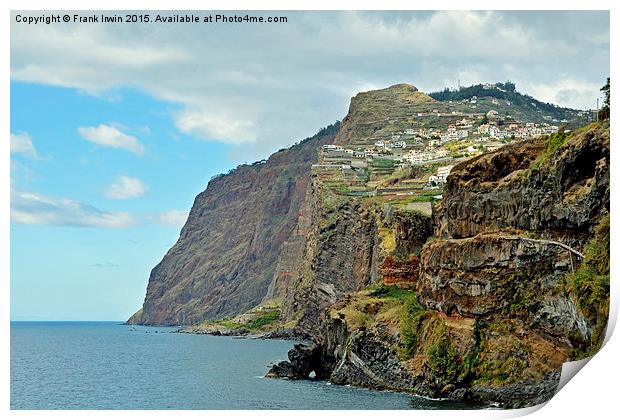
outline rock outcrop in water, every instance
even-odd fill
[[[439,397],[466,402],[473,405],[487,406],[493,402],[504,408],[515,408],[539,404],[548,400],[553,396],[561,374],[557,369],[543,374],[538,380],[526,379],[501,386],[475,384],[470,386],[436,383],[432,373],[428,369],[403,362],[401,357],[388,340],[379,336],[375,332],[364,329],[349,330],[346,322],[339,318],[332,318],[327,323],[314,344],[308,345],[297,344],[288,353],[289,360],[281,362],[273,366],[266,376],[271,378],[308,379],[313,373],[315,379],[327,380],[334,384],[355,386],[375,389],[403,391],[433,398]]]

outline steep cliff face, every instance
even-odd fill
[[[495,234],[487,234],[459,240],[439,240],[429,243],[425,248],[422,255],[422,276],[418,283],[419,297],[425,305],[449,314],[456,313],[465,316],[479,316],[502,310],[515,301],[516,295],[526,293],[539,294],[547,288],[555,286],[571,270],[571,258],[576,259],[569,250],[554,244],[523,237]]]
[[[406,273],[417,271],[418,261],[415,254],[420,252],[421,246],[432,233],[431,218],[420,213],[396,210],[389,206],[336,195],[325,188],[317,177],[314,177],[299,219],[297,236],[291,240],[304,242],[304,252],[295,254],[283,253],[278,267],[286,267],[285,276],[280,271],[275,289],[282,298],[282,321],[291,323],[301,332],[312,335],[319,333],[323,312],[344,296],[364,289],[378,281],[391,278],[392,282],[401,284],[411,282]],[[395,251],[398,256],[396,260],[388,255]]]
[[[332,141],[338,126],[332,126],[290,148],[276,153],[263,163],[241,166],[227,175],[223,175],[211,180],[206,190],[197,196],[177,242],[168,252],[160,263],[152,270],[143,307],[129,322],[144,324],[192,324],[207,319],[239,314],[255,306],[265,299],[274,280],[278,258],[291,234],[296,229],[300,208],[310,184],[310,166],[316,159],[317,148]]]
[[[436,240],[425,245],[421,257],[421,271],[417,289],[419,300],[428,307],[445,313],[484,319],[510,318],[519,319],[523,328],[545,337],[568,354],[590,342],[597,322],[587,318],[566,286],[581,266],[588,265],[587,244],[595,239],[597,226],[609,215],[609,130],[601,126],[591,126],[570,134],[560,134],[530,142],[504,148],[458,165],[449,176],[444,198],[436,213]]]
[[[377,275],[379,256],[379,239],[376,215],[372,210],[353,200],[341,199],[333,196],[315,180],[308,196],[307,210],[309,217],[309,229],[305,229],[305,247],[300,259],[288,262],[293,268],[285,286],[281,286],[286,290],[283,302],[283,319],[295,321],[297,328],[307,333],[314,333],[318,328],[322,312],[337,301],[344,293],[358,291],[368,286]]]

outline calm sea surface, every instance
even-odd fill
[[[293,343],[285,341],[242,339],[171,333],[174,329],[157,327],[131,327],[112,322],[11,322],[11,409],[420,409],[459,408],[448,402],[432,401],[400,393],[373,391],[333,385],[324,382],[281,380],[263,378],[270,363],[284,359]]]

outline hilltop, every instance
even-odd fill
[[[540,101],[529,95],[518,92],[514,83],[509,81],[504,83],[493,83],[478,84],[453,90],[447,88],[441,91],[430,93],[429,96],[441,102],[448,102],[461,109],[475,105],[480,112],[487,112],[494,109],[500,116],[509,120],[526,121],[535,123],[568,124],[574,127],[583,125],[591,116],[588,111],[571,109]]]
[[[387,88],[360,93],[352,98],[347,116],[343,119],[341,128],[333,143],[345,146],[372,144],[379,139],[388,138],[395,132],[402,131],[415,125],[415,117],[418,112],[428,112],[440,103],[428,95],[419,91],[415,86],[407,84],[398,84]]]
[[[324,146],[319,153],[319,162],[313,166],[313,171],[332,192],[338,195],[359,196],[380,196],[382,200],[400,200],[401,204],[408,205],[414,202],[430,202],[441,195],[443,185],[452,166],[462,161],[513,143],[536,137],[570,130],[589,117],[587,113],[543,103],[516,91],[515,85],[508,82],[473,86],[454,91],[446,90],[428,95],[419,91],[414,85],[400,84],[383,89],[360,93],[352,98],[349,110],[333,143]]]

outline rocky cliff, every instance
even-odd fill
[[[346,294],[364,289],[381,277],[384,271],[393,268],[393,259],[388,261],[392,266],[386,268],[386,259],[391,249],[386,249],[386,234],[394,248],[408,255],[415,250],[419,252],[421,245],[431,233],[430,218],[417,213],[395,211],[388,206],[384,207],[373,203],[335,195],[325,188],[317,178],[313,177],[312,186],[308,192],[307,201],[303,209],[298,227],[303,225],[304,251],[283,263],[288,267],[285,278],[276,287],[285,290],[282,305],[282,320],[293,322],[297,329],[306,334],[316,334],[320,325],[322,313]]]
[[[143,307],[130,319],[130,323],[166,325],[192,324],[208,319],[240,314],[256,306],[272,293],[269,288],[274,281],[278,259],[297,226],[300,209],[310,185],[310,165],[316,161],[317,149],[323,144],[331,142],[339,125],[335,125],[323,130],[315,136],[274,154],[266,161],[250,165],[243,165],[225,175],[218,176],[210,181],[206,190],[197,196],[178,240],[151,273]],[[294,252],[289,244],[286,252]]]
[[[293,348],[288,360],[274,366],[267,376],[305,378],[311,373],[335,383],[406,391],[429,396],[488,403],[495,402],[504,407],[521,407],[547,401],[554,393],[562,363],[595,353],[602,341],[609,309],[609,126],[592,125],[573,133],[562,133],[512,145],[462,163],[451,171],[442,200],[435,206],[433,218],[434,237],[430,239],[423,226],[411,227],[413,221],[379,225],[379,234],[386,226],[400,242],[400,252],[385,235],[378,234],[379,248],[384,250],[379,280],[360,292],[345,294],[323,311],[313,344]],[[411,280],[399,288],[394,278]],[[379,218],[386,224],[386,213]],[[413,244],[425,242],[421,249]]]
[[[494,153],[484,155],[456,166],[452,171],[444,191],[445,197],[437,211],[436,232],[437,237],[463,238],[490,231],[512,229],[534,231],[547,238],[565,239],[581,246],[600,216],[609,210],[609,131],[599,127],[592,127],[575,134],[558,134],[526,143],[505,147]]]

